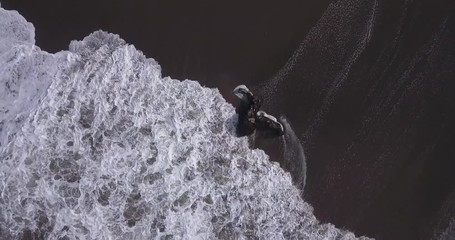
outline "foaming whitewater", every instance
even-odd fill
[[[439,236],[435,236],[434,240],[435,239],[444,240],[448,240],[453,239],[453,236],[455,236],[455,219],[452,219],[449,223],[446,229],[443,230],[442,233],[439,234]]]
[[[290,174],[270,162],[263,150],[249,150],[247,138],[237,138],[234,133],[235,115],[233,107],[224,100],[217,90],[204,88],[194,81],[180,81],[161,77],[160,66],[114,34],[98,31],[79,41],[72,41],[68,50],[53,54],[46,53],[34,45],[34,27],[16,12],[0,9],[0,194],[0,235],[2,239],[155,239],[251,239],[355,239],[354,234],[317,221],[310,206],[301,199],[298,189],[292,185]]]

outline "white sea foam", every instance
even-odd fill
[[[64,239],[215,239],[355,239],[354,235],[328,224],[320,224],[313,215],[311,207],[300,198],[298,189],[292,185],[290,175],[271,162],[262,150],[249,150],[247,139],[234,137],[234,108],[224,100],[217,90],[204,88],[194,81],[179,81],[161,77],[160,66],[114,34],[97,31],[81,41],[73,41],[68,51],[50,55],[34,45],[34,27],[16,12],[0,9],[0,194],[0,234],[3,239],[29,238]]]

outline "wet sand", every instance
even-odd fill
[[[225,3],[221,5],[206,1],[179,2],[175,1],[78,1],[69,5],[61,1],[41,1],[10,0],[1,2],[4,8],[17,10],[36,26],[37,45],[50,52],[66,49],[71,39],[79,39],[98,29],[114,32],[160,63],[164,75],[179,79],[196,79],[206,86],[218,88],[229,102],[237,103],[230,91],[241,82],[265,99],[264,110],[277,116],[285,115],[303,145],[307,161],[307,176],[304,198],[312,204],[319,219],[377,239],[428,239],[446,228],[448,223],[455,215],[455,150],[455,83],[455,9],[453,1],[446,0],[430,1],[335,1],[329,5],[329,1],[292,1],[278,4],[274,1],[255,1],[247,3]],[[280,159],[279,139],[257,139],[256,146],[263,148],[275,159]],[[290,171],[295,179],[302,179],[294,164],[282,162],[284,168]]]

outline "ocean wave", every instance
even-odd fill
[[[46,53],[34,45],[34,27],[16,12],[0,9],[0,162],[0,232],[3,239],[29,238],[64,239],[257,239],[355,239],[354,234],[319,222],[312,213],[312,207],[301,199],[299,191],[292,183],[290,174],[271,162],[262,150],[248,148],[247,138],[237,138],[234,133],[236,115],[233,107],[225,101],[217,90],[202,87],[195,81],[180,81],[162,77],[159,64],[125,42],[118,35],[97,31],[80,41],[72,41],[68,50],[53,54]]]

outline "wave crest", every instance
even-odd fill
[[[203,239],[209,238],[236,239],[250,238],[271,239],[297,238],[302,239],[355,238],[352,233],[339,230],[328,224],[319,224],[312,212],[312,208],[300,198],[298,189],[293,186],[289,174],[270,162],[263,151],[249,149],[247,138],[236,138],[233,129],[234,110],[215,89],[204,88],[194,81],[180,81],[161,77],[160,66],[114,34],[98,31],[80,41],[70,43],[70,51],[51,54],[43,52],[33,45],[34,41],[14,41],[18,36],[2,39],[2,43],[11,43],[13,48],[0,48],[2,81],[16,82],[18,94],[1,95],[2,110],[9,112],[1,121],[9,127],[1,129],[0,163],[0,230],[3,238],[33,237],[83,239],[148,239],[153,237]],[[18,14],[0,9],[0,19],[9,18],[22,19]],[[21,24],[21,32],[33,31],[29,24]],[[4,60],[15,54],[22,56],[13,61]],[[20,105],[8,104],[12,101],[20,102]],[[5,26],[0,24],[1,33]]]

